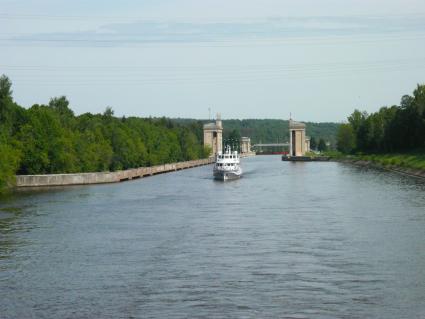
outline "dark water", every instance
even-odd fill
[[[118,184],[68,188],[20,194],[0,201],[0,318],[425,318],[425,183],[412,178],[335,163],[282,163],[278,157],[265,156],[243,160],[245,175],[240,181],[222,183],[211,180],[211,167],[202,167]]]

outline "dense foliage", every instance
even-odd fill
[[[113,110],[109,108],[102,114],[94,114],[86,113],[75,117],[66,97],[52,98],[48,105],[34,105],[28,110],[14,103],[12,96],[11,83],[5,75],[0,80],[0,188],[10,183],[15,173],[24,174],[66,173],[117,170],[202,158],[209,156],[209,151],[202,146],[202,123],[193,121],[185,124],[177,124],[167,119],[145,119],[133,117],[119,118],[113,116]]]
[[[421,149],[425,147],[425,85],[418,85],[414,91],[412,96],[406,95],[402,97],[400,105],[396,105],[389,107],[383,107],[377,112],[370,114],[356,110],[348,117],[348,124],[341,125],[338,133],[337,144],[338,150],[345,153],[363,152],[364,153],[383,153],[404,152],[411,151],[415,149]]]
[[[319,141],[317,148],[318,151],[323,152],[327,151],[328,150],[328,146],[327,146],[325,141],[322,137]]]

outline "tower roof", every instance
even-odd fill
[[[214,123],[207,123],[203,125],[204,131],[205,129],[210,130],[222,130],[222,127],[216,123],[212,122]]]
[[[295,121],[291,120],[289,120],[289,128],[292,129],[305,129],[306,126],[305,123]]]

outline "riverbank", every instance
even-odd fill
[[[333,160],[341,162],[353,164],[358,166],[369,167],[388,170],[402,174],[421,178],[425,178],[425,154],[419,153],[414,153],[410,154],[394,154],[350,155],[345,156],[340,154],[331,156]]]
[[[19,188],[32,187],[68,186],[73,185],[83,185],[109,183],[115,183],[158,174],[186,169],[211,164],[214,162],[214,158],[210,157],[211,158],[204,159],[181,162],[154,166],[150,167],[144,167],[119,171],[113,172],[100,172],[86,173],[64,174],[29,175],[17,175],[15,187]]]
[[[83,173],[61,174],[26,175],[17,175],[14,186],[16,188],[40,187],[61,186],[84,185],[111,183],[115,183],[154,175],[186,169],[206,165],[214,164],[214,157],[208,157],[210,158],[188,161],[159,165],[148,167],[142,167],[133,169],[123,170],[112,172],[99,172]],[[254,152],[241,154],[241,158],[255,156]]]

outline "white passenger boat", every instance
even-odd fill
[[[242,170],[240,166],[240,157],[237,151],[232,152],[230,146],[226,146],[225,153],[219,152],[216,157],[216,161],[213,170],[214,178],[216,179],[226,181],[224,180],[239,179],[242,175]]]

